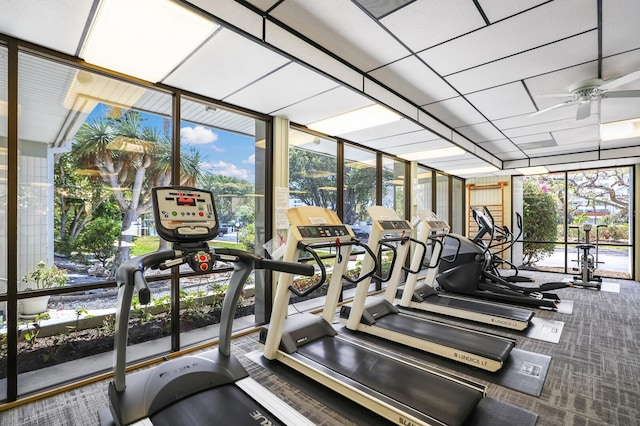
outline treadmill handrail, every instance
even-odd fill
[[[181,250],[162,250],[133,258],[121,265],[116,272],[117,285],[119,289],[114,341],[114,384],[117,391],[122,392],[126,387],[126,350],[133,289],[138,289],[139,298],[141,303],[146,304],[150,302],[150,293],[144,273],[146,269],[159,267],[163,262],[179,259],[185,259],[191,254]],[[315,271],[312,265],[305,265],[289,262],[270,260],[243,250],[228,248],[213,249],[211,253],[213,258],[222,259],[234,262],[234,271],[229,281],[228,292],[224,299],[221,317],[219,340],[219,351],[226,356],[230,356],[230,341],[232,329],[232,322],[239,297],[246,279],[253,269],[268,269],[305,275],[313,275]],[[234,311],[229,321],[225,320],[225,313],[230,309]],[[210,273],[215,271],[209,270],[203,273]]]
[[[422,269],[422,265],[424,265],[424,260],[426,256],[427,250],[427,245],[423,242],[413,238],[408,239],[413,242],[422,247],[422,254],[419,266],[416,271],[413,270],[409,267],[403,266],[403,270],[409,273],[414,274],[419,273]],[[435,237],[429,237],[427,238],[433,241],[436,241],[441,244]],[[439,257],[438,262],[434,267],[438,266],[439,262]],[[428,268],[432,268],[429,265]]]

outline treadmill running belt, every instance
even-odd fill
[[[376,319],[375,326],[381,327],[428,341],[481,356],[488,359],[504,362],[515,345],[513,341],[490,337],[485,335],[435,322],[424,320],[401,314],[392,314]]]
[[[283,425],[280,421],[235,385],[229,384],[201,392],[173,404],[151,416],[151,420],[154,426],[160,425],[165,426],[187,425],[194,426],[226,425],[241,426],[254,426],[262,424]]]
[[[452,297],[446,297],[438,295],[431,295],[426,298],[424,303],[436,304],[442,306],[495,316],[505,318],[528,322],[533,316],[533,311],[517,308],[515,308],[470,300],[460,299]]]
[[[475,407],[483,396],[482,392],[427,371],[421,370],[399,361],[333,337],[325,337],[297,348],[300,354],[367,387],[449,425],[461,425],[473,411]]]

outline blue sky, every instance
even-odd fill
[[[186,122],[181,122],[181,143],[182,149],[192,147],[201,153],[203,171],[238,178],[255,183],[255,143],[254,138]],[[162,132],[164,125],[164,116],[141,113],[141,117],[145,119],[145,125],[158,128]],[[94,118],[104,114],[104,104],[98,104],[86,120],[90,121]]]

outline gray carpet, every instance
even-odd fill
[[[620,283],[620,293],[601,292],[579,288],[558,290],[561,297],[575,301],[573,316],[538,310],[536,316],[566,322],[559,344],[526,338],[517,333],[491,328],[494,333],[515,337],[519,349],[552,356],[549,371],[540,397],[531,396],[487,382],[487,394],[494,400],[514,405],[539,415],[537,425],[640,425],[640,283],[621,280],[610,280]],[[98,425],[97,409],[107,404],[107,383],[101,382],[0,413],[0,425]],[[318,390],[301,379],[286,383],[279,374],[273,374],[242,355],[240,358],[255,379],[320,425],[383,424],[380,420],[344,403],[330,409],[323,401],[331,400],[318,397]],[[257,349],[257,334],[234,340],[233,348],[236,354],[249,353]],[[555,274],[524,272],[527,276],[535,276],[539,282],[557,281],[561,278]],[[486,329],[466,322],[465,326]],[[356,410],[348,415],[345,411]]]

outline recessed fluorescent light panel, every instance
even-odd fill
[[[635,119],[601,124],[601,139],[604,141],[624,139],[636,137],[640,137],[640,117]]]
[[[461,148],[457,147],[450,147],[448,148],[443,148],[431,150],[417,152],[404,154],[398,154],[398,157],[402,158],[409,161],[427,160],[429,159],[446,157],[460,155],[464,154],[466,151]]]
[[[377,104],[352,111],[338,116],[312,123],[307,126],[311,129],[330,135],[339,135],[377,126],[400,120],[402,116],[387,108]]]
[[[536,175],[545,174],[549,172],[549,170],[544,166],[533,166],[535,167],[519,168],[515,169],[522,174],[525,175]]]
[[[218,25],[205,17],[171,0],[102,0],[80,55],[86,62],[153,82],[158,82],[166,76],[216,29]]]
[[[498,170],[498,168],[494,166],[485,166],[481,167],[471,168],[464,169],[452,170],[446,172],[453,175],[459,175],[472,174],[476,175],[480,174],[493,172]]]

